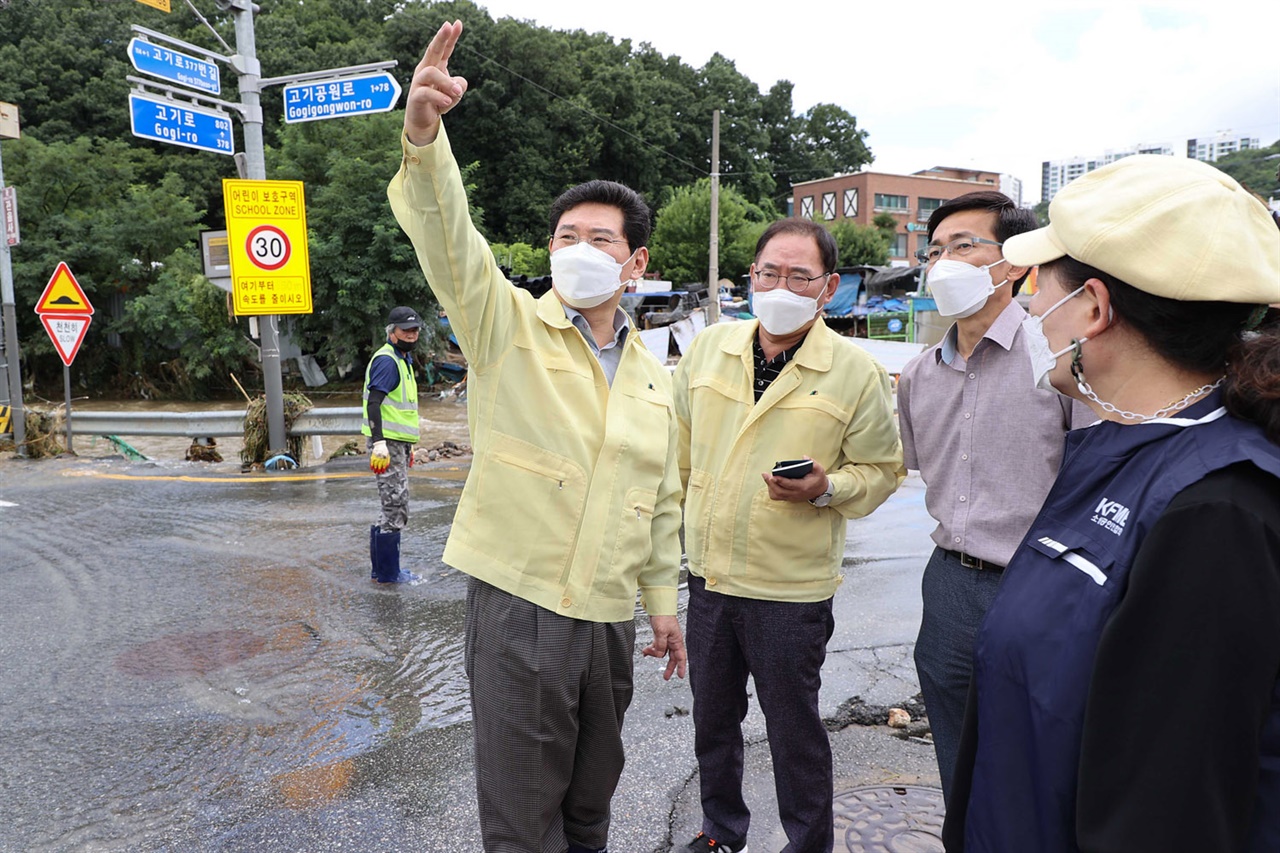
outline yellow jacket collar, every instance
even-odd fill
[[[821,371],[829,371],[833,363],[833,344],[832,337],[835,333],[831,331],[819,316],[813,324],[795,358],[799,365],[806,368]],[[759,320],[739,323],[737,328],[722,341],[721,348],[726,352],[739,355],[750,356],[758,332]]]
[[[552,327],[564,329],[573,326],[565,312],[564,308],[553,288],[537,299],[537,314],[539,318]]]

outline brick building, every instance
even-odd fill
[[[1016,178],[998,173],[961,168],[935,167],[912,175],[899,175],[867,171],[800,183],[792,184],[791,214],[821,222],[831,222],[845,219],[870,227],[878,213],[889,213],[897,220],[896,239],[890,250],[890,264],[899,266],[915,265],[914,252],[927,244],[926,228],[930,213],[946,201],[969,192],[986,189],[1003,192],[1021,205],[1021,183]]]

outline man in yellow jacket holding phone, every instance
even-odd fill
[[[551,207],[549,243],[554,288],[539,300],[505,280],[488,245],[472,225],[461,176],[440,118],[464,96],[467,80],[449,74],[448,62],[463,26],[458,21],[441,27],[414,73],[405,111],[402,167],[387,190],[393,211],[413,243],[430,287],[447,313],[469,365],[468,410],[474,457],[442,559],[468,575],[464,660],[471,687],[480,829],[486,852],[597,853],[606,849],[612,796],[623,768],[622,719],[631,699],[637,589],[655,635],[643,655],[669,658],[664,677],[685,673],[685,655],[676,613],[679,566],[680,487],[670,373],[645,347],[618,306],[626,284],[644,274],[651,215],[641,197],[619,184],[595,180],[566,191]]]
[[[887,373],[866,351],[830,330],[817,315],[838,287],[836,244],[828,230],[805,219],[773,222],[760,238],[751,272],[755,321],[714,325],[696,336],[675,374],[675,401],[680,430],[680,469],[685,488],[685,540],[690,572],[687,636],[704,829],[683,850],[705,853],[745,852],[750,815],[742,797],[743,749],[741,722],[747,712],[747,677],[752,675],[767,728],[781,820],[789,841],[787,853],[829,853],[833,846],[833,777],[830,745],[818,708],[820,673],[834,625],[832,599],[840,582],[847,519],[866,516],[889,497],[905,477]]]

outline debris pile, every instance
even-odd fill
[[[884,725],[897,729],[897,736],[910,740],[920,740],[930,731],[922,696],[918,695],[893,705],[877,705],[866,702],[859,696],[851,697],[840,704],[835,713],[823,721],[828,731],[838,731],[851,725],[874,726]]]
[[[303,437],[294,435],[287,439],[287,448],[269,448],[269,433],[266,412],[266,395],[260,395],[249,401],[244,421],[244,443],[240,454],[242,463],[247,469],[256,464],[263,464],[270,455],[279,454],[282,450],[295,460],[302,459]],[[286,433],[290,432],[294,421],[301,415],[312,408],[312,403],[305,395],[295,392],[286,392],[283,396],[284,419]]]
[[[454,458],[473,455],[471,446],[446,440],[430,448],[419,448],[414,451],[414,463],[430,462],[442,459]]]

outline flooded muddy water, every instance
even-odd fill
[[[237,461],[214,465],[181,462],[184,439],[137,441],[154,463],[92,458],[90,444],[77,442],[80,458],[0,461],[0,807],[0,850],[246,849],[232,839],[269,838],[293,812],[322,820],[329,802],[354,799],[380,771],[377,756],[394,754],[408,743],[455,742],[447,731],[470,718],[462,662],[463,577],[439,562],[467,463],[418,464],[411,473],[411,518],[404,535],[403,564],[427,578],[413,589],[378,586],[369,581],[368,528],[378,515],[377,488],[364,459],[351,458],[277,475],[241,475]],[[466,441],[465,407],[451,402],[440,419],[424,406],[424,433]],[[372,827],[404,819],[373,802],[358,812]],[[295,830],[307,838],[323,838],[313,828]]]

